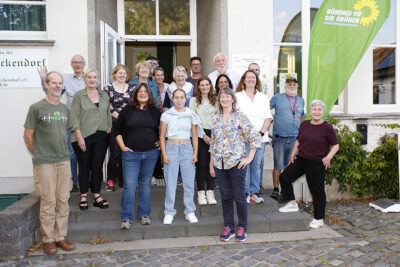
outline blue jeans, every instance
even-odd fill
[[[232,229],[234,229],[234,212],[233,199],[235,200],[237,212],[238,220],[238,227],[243,227],[246,231],[247,227],[248,207],[246,202],[245,181],[246,170],[248,167],[244,169],[238,169],[238,164],[230,169],[219,169],[215,167],[214,168],[219,184],[223,212],[224,222],[225,227],[228,226]]]
[[[256,152],[252,162],[248,165],[246,175],[245,183],[245,187],[246,193],[250,194],[258,193],[260,188],[260,180],[262,173],[261,162],[263,161],[265,148],[265,143],[261,143],[261,148],[258,148]],[[246,149],[246,155],[248,155],[250,151],[250,145],[246,143],[245,145]]]
[[[189,142],[182,144],[174,144],[167,141],[166,144],[166,152],[171,164],[164,164],[164,177],[166,184],[165,207],[164,214],[173,216],[177,213],[174,207],[179,167],[181,172],[184,192],[184,204],[185,208],[184,213],[186,215],[195,212],[196,208],[193,198],[194,194],[195,165],[191,161],[193,154],[193,150],[191,142]]]
[[[151,196],[151,179],[153,171],[159,155],[159,150],[155,149],[145,152],[122,152],[122,164],[124,180],[123,189],[120,207],[120,213],[121,221],[128,221],[133,223],[135,200],[136,187],[138,186],[139,201],[138,206],[137,217],[140,218],[143,216],[149,216],[151,211],[150,194]]]
[[[70,165],[72,177],[73,184],[77,185],[77,171],[78,163],[77,158],[72,146],[71,141],[71,137],[73,133],[69,127],[68,130],[68,147],[70,155]]]
[[[288,165],[290,158],[291,153],[296,140],[296,137],[280,137],[275,135],[273,140],[272,142],[274,157],[274,169],[277,169],[281,170],[283,169]]]

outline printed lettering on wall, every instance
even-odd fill
[[[38,67],[45,65],[49,65],[48,58],[48,49],[18,49],[10,48],[8,49],[0,49],[0,88],[30,88],[41,87],[41,81],[38,72]]]

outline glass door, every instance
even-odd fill
[[[125,43],[124,38],[120,35],[113,29],[109,25],[102,21],[100,21],[101,31],[101,80],[102,86],[108,83],[112,82],[112,72],[114,68],[117,64],[125,64]]]

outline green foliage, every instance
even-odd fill
[[[376,198],[383,197],[396,198],[398,191],[398,157],[397,144],[396,140],[387,137],[382,140],[382,144],[370,153],[364,150],[360,142],[362,135],[357,131],[351,131],[348,126],[339,125],[339,121],[329,116],[328,122],[334,125],[339,142],[339,150],[331,162],[331,168],[328,169],[326,176],[326,184],[330,185],[335,178],[339,184],[339,192],[345,192],[349,189],[350,192],[360,197],[374,196]]]

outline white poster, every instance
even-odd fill
[[[30,88],[41,87],[41,81],[38,72],[38,67],[45,65],[49,66],[48,57],[48,49],[27,49],[11,48],[5,49],[1,48],[0,51],[0,88]]]
[[[236,54],[232,56],[232,69],[239,73],[241,77],[241,75],[248,69],[249,64],[253,63],[257,63],[259,65],[260,69],[260,75],[259,77],[261,81],[263,89],[263,93],[267,94],[268,91],[267,84],[270,78],[269,73],[270,73],[269,68],[269,58],[267,55],[263,54]]]

